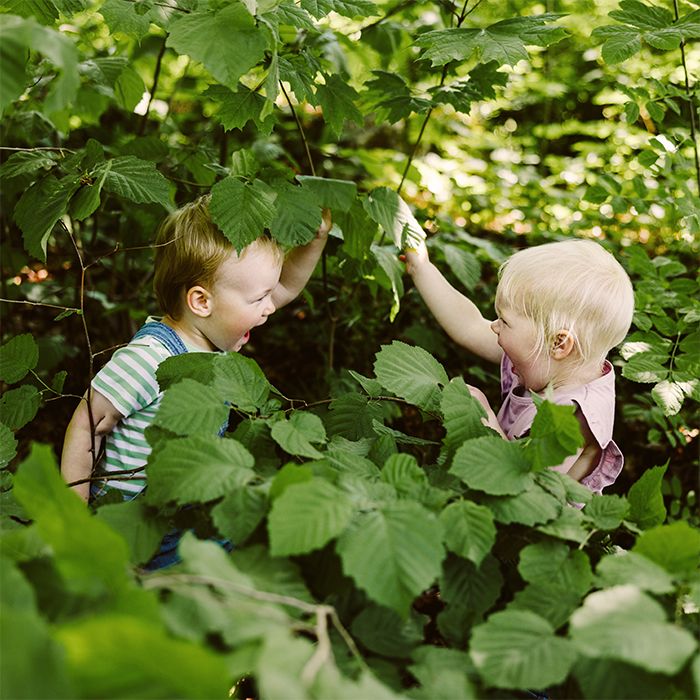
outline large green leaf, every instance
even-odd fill
[[[666,520],[666,510],[662,490],[663,477],[668,467],[668,462],[666,465],[654,467],[645,471],[639,479],[632,485],[627,496],[630,507],[629,519],[643,529],[660,525]]]
[[[243,543],[255,530],[267,512],[268,508],[268,498],[262,490],[249,485],[230,492],[211,511],[212,519],[219,532],[226,538],[237,546]]]
[[[473,629],[470,647],[470,656],[483,679],[489,685],[501,688],[517,688],[542,689],[562,681],[566,678],[576,657],[576,651],[569,640],[556,636],[550,623],[535,613],[524,610],[506,610],[491,615],[485,623]]]
[[[351,86],[338,75],[325,76],[325,84],[318,85],[316,96],[322,108],[325,121],[336,138],[340,136],[345,122],[352,121],[359,125],[363,124],[363,116],[356,105],[360,95]]]
[[[18,443],[12,431],[4,423],[0,423],[0,469],[4,469],[11,461],[16,456]]]
[[[330,209],[334,212],[339,211],[347,212],[355,201],[357,196],[357,184],[351,181],[309,176],[296,175],[296,179],[301,183],[303,189],[308,189],[315,197],[322,206]]]
[[[214,385],[223,398],[233,406],[244,411],[254,411],[263,407],[269,398],[270,385],[264,374],[255,360],[236,353],[228,353],[216,357],[214,368]]]
[[[582,595],[590,589],[593,581],[593,575],[588,557],[584,552],[577,550],[571,550],[566,544],[548,540],[528,545],[521,550],[519,559],[518,570],[523,579],[528,582],[556,585],[563,589],[567,588]]]
[[[381,385],[398,396],[426,410],[436,410],[440,399],[440,387],[448,384],[448,378],[443,366],[422,348],[410,346],[399,341],[393,341],[391,345],[384,345],[376,356],[374,367],[376,376]]]
[[[556,538],[571,541],[575,543],[583,543],[588,539],[591,525],[580,510],[568,506],[563,508],[557,518],[548,522],[543,525],[539,525],[537,529],[542,532]]]
[[[496,539],[496,530],[493,520],[493,515],[489,509],[469,501],[458,501],[449,505],[440,515],[440,519],[445,535],[445,543],[448,549],[461,556],[474,562],[476,566],[480,565],[484,558],[490,551]]]
[[[40,170],[49,170],[56,165],[57,161],[56,156],[50,152],[42,151],[21,151],[11,154],[8,158],[0,167],[0,176],[3,180],[7,180],[24,175],[33,175]]]
[[[430,102],[426,99],[414,96],[404,79],[400,74],[379,70],[372,71],[375,78],[364,83],[365,90],[362,95],[374,112],[374,117],[377,123],[387,121],[392,124],[415,113],[424,113],[430,108]]]
[[[564,38],[568,33],[562,28],[548,24],[558,19],[561,15],[548,13],[544,14],[507,19],[481,29],[471,28],[456,28],[432,31],[422,34],[416,42],[419,47],[425,48],[422,58],[431,60],[433,66],[446,64],[452,61],[463,61],[469,58],[475,53],[481,63],[495,61],[500,65],[504,64],[514,66],[518,61],[529,58],[526,45],[547,46]]]
[[[163,447],[157,451],[147,467],[148,485],[146,496],[149,503],[162,504],[172,501],[180,504],[205,502],[224,496],[229,492],[246,485],[255,475],[252,469],[255,460],[242,445],[233,439],[222,439],[211,437],[191,436],[167,441]]]
[[[492,512],[496,521],[506,524],[518,523],[530,527],[550,522],[559,516],[566,507],[556,497],[536,483],[533,483],[520,493],[512,496],[488,497],[482,500],[488,506]]]
[[[597,565],[596,575],[603,586],[610,587],[629,584],[646,591],[659,594],[671,593],[675,587],[672,575],[665,569],[643,555],[623,550],[620,552],[604,556]]]
[[[508,610],[528,610],[547,620],[556,631],[566,623],[573,612],[579,607],[582,595],[575,591],[555,583],[542,582],[528,584],[522,589],[517,592],[508,606]]]
[[[160,405],[154,419],[153,424],[167,429],[179,435],[208,435],[212,437],[216,436],[229,415],[229,409],[226,405],[221,394],[211,388],[192,379],[185,378],[165,391]]]
[[[321,211],[315,196],[309,191],[299,186],[293,186],[287,184],[280,189],[275,203],[276,207],[276,213],[270,225],[270,230],[274,238],[287,247],[292,248],[307,244],[315,238],[316,232],[322,222]]]
[[[5,392],[0,399],[0,418],[4,424],[12,430],[18,430],[33,420],[36,415],[39,408],[41,396],[35,387],[28,384],[24,384],[17,388]]]
[[[442,246],[442,251],[445,256],[445,261],[450,269],[464,287],[472,292],[481,279],[481,266],[477,257],[471,252],[450,244]]]
[[[629,502],[624,497],[613,495],[595,495],[590,502],[585,508],[584,515],[591,520],[596,529],[601,530],[614,530],[619,527],[628,514],[630,509]]]
[[[267,45],[265,34],[256,27],[255,20],[242,3],[234,2],[217,12],[198,11],[185,14],[172,24],[166,44],[181,54],[185,54],[202,63],[217,81],[236,91],[239,78],[246,73],[262,59]]]
[[[137,203],[155,203],[167,207],[170,199],[168,182],[156,168],[153,162],[142,160],[134,156],[121,156],[105,163],[94,171],[95,177],[100,177],[103,171],[107,171],[104,186],[107,190]]]
[[[352,515],[352,504],[348,496],[328,482],[322,479],[313,480],[290,485],[274,502],[268,518],[268,529],[270,537],[270,551],[273,556],[281,556],[295,554],[305,554],[321,547],[341,534],[347,526]]]
[[[312,444],[326,443],[326,435],[324,426],[320,418],[314,414],[301,412],[294,412],[288,420],[279,420],[272,425],[271,436],[285,451],[292,455],[297,455],[312,458],[319,458],[323,456]]]
[[[632,549],[637,553],[643,555],[677,576],[686,576],[697,570],[700,563],[700,531],[692,527],[686,521],[676,521],[670,524],[658,526],[645,531],[637,540]]]
[[[529,466],[520,443],[508,441],[496,436],[485,436],[466,441],[455,453],[450,471],[471,488],[495,495],[516,495],[526,490],[532,482],[532,475],[529,470]]]
[[[586,698],[594,698],[598,700],[639,700],[643,698],[667,698],[672,697],[674,692],[671,680],[665,676],[647,672],[638,667],[614,660],[580,657],[574,666],[573,674],[578,682]]]
[[[107,525],[91,516],[86,506],[76,494],[69,490],[59,474],[55,458],[50,447],[33,443],[29,456],[19,467],[14,480],[14,495],[34,522],[43,540],[53,548],[54,562],[68,589],[87,596],[114,596],[127,585],[128,550],[125,541]]]
[[[386,187],[380,187],[371,191],[363,201],[364,208],[372,219],[381,226],[384,231],[399,249],[412,248],[418,248],[424,241],[426,234],[403,199],[393,190]]]
[[[331,12],[335,12],[346,17],[364,17],[379,14],[378,7],[370,0],[301,0],[301,6],[317,19],[324,17]]]
[[[415,502],[399,501],[359,515],[337,542],[336,548],[342,560],[344,572],[353,578],[372,600],[395,610],[404,617],[407,613],[414,598],[431,585],[439,574],[443,553],[441,528],[435,516]]]
[[[210,97],[219,105],[219,109],[214,116],[222,125],[226,131],[234,129],[241,129],[251,120],[258,128],[262,127],[263,122],[260,115],[265,103],[265,98],[261,95],[243,84],[239,83],[235,91],[231,90],[223,85],[212,85],[206,91],[205,96]]]
[[[482,424],[482,418],[486,415],[480,403],[471,394],[464,380],[460,377],[456,377],[443,389],[440,406],[444,419],[443,423],[446,433],[444,440],[445,447],[452,453],[469,439],[490,435],[490,430]]]
[[[0,113],[14,100],[20,97],[26,86],[26,75],[22,58],[26,50],[35,51],[47,57],[60,71],[49,83],[48,93],[44,97],[42,106],[46,113],[53,113],[66,107],[74,100],[79,84],[79,74],[77,64],[77,52],[74,44],[69,38],[54,30],[40,25],[33,18],[27,19],[3,13],[0,17],[0,46],[5,47],[1,50],[2,66],[0,85]]]
[[[584,445],[578,421],[575,416],[576,406],[557,405],[545,400],[539,404],[526,447],[526,454],[531,461],[533,470],[540,470],[547,467],[560,465],[566,457],[575,454],[578,449]]]
[[[106,0],[99,10],[113,34],[122,33],[131,36],[139,40],[148,33],[150,22],[148,14],[138,11],[144,9],[128,0]]]
[[[277,194],[261,181],[245,182],[237,178],[229,177],[216,184],[212,189],[210,212],[213,220],[239,252],[250,243],[260,237],[272,222],[275,212],[274,202]]]
[[[31,334],[25,333],[11,338],[0,347],[0,380],[9,384],[16,383],[26,376],[29,371],[35,368],[39,357],[38,345]]]
[[[206,700],[216,697],[225,697],[231,684],[227,663],[223,657],[204,647],[173,638],[160,626],[143,619],[112,612],[78,618],[57,628],[56,636],[65,650],[66,660],[78,697],[176,697]]]
[[[593,593],[586,598],[583,606],[572,615],[570,623],[570,635],[580,652],[591,658],[616,659],[638,666],[649,671],[672,675],[680,670],[697,647],[697,642],[689,632],[669,622],[661,605],[634,586],[626,585],[611,588]]]
[[[419,645],[423,638],[423,628],[427,620],[415,613],[404,619],[393,610],[380,606],[372,605],[363,609],[352,622],[351,631],[356,638],[369,650],[383,656],[398,658],[404,658],[409,657],[412,651]]]
[[[389,320],[393,322],[400,308],[400,302],[404,292],[403,279],[404,269],[402,264],[396,255],[396,252],[393,246],[381,246],[373,244],[370,249],[380,267],[375,272],[375,277],[381,285],[392,291],[393,301],[389,316]],[[383,278],[382,271],[387,277]]]
[[[35,183],[23,193],[15,208],[14,215],[15,220],[24,234],[24,245],[29,254],[41,260],[45,260],[48,238],[59,219],[66,213],[70,199],[79,186],[79,182],[77,178],[71,175],[58,180],[50,174]]]

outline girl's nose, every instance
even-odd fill
[[[497,319],[490,324],[491,329],[494,333],[498,335],[500,331],[500,319]]]

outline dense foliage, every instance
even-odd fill
[[[700,10],[695,2],[609,2],[414,3],[361,0],[30,0],[0,0],[3,345],[0,349],[1,583],[0,686],[5,697],[225,697],[232,687],[266,698],[489,698],[548,690],[552,697],[619,698],[693,697],[700,693],[700,662],[696,638],[700,598],[700,533],[695,501],[700,352],[697,267],[700,212],[696,74],[700,66]],[[507,444],[484,427],[464,382],[476,383],[497,400],[494,371],[449,347],[413,291],[405,287],[397,248],[419,232],[405,226],[399,193],[426,227],[432,258],[490,314],[498,264],[516,247],[574,235],[597,238],[620,258],[636,284],[634,330],[612,359],[619,369],[617,437],[627,457],[626,471],[609,495],[597,496],[548,468],[575,450],[581,435],[570,411],[543,401],[529,439]],[[191,354],[166,361],[158,373],[167,394],[149,435],[148,494],[132,503],[96,502],[92,513],[62,483],[55,460],[69,416],[97,367],[155,310],[150,290],[153,231],[167,211],[211,189],[213,218],[238,248],[265,229],[288,247],[310,240],[326,205],[336,223],[323,263],[301,299],[254,336],[244,355]],[[140,569],[173,523],[187,530],[177,568],[147,575]],[[230,433],[217,437],[227,401],[233,409]],[[209,540],[218,536],[237,543],[231,556]]]

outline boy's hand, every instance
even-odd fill
[[[317,229],[316,234],[316,239],[320,239],[322,240],[327,238],[328,234],[332,227],[332,222],[331,213],[330,209],[323,208],[322,213],[322,221],[321,226]]]

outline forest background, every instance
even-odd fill
[[[378,696],[489,697],[551,688],[569,697],[689,697],[700,687],[700,664],[694,642],[700,601],[697,475],[700,332],[697,269],[700,218],[697,87],[700,64],[700,11],[696,2],[371,2],[367,0],[163,0],[4,0],[0,1],[0,176],[2,183],[2,345],[0,349],[3,605],[10,621],[0,682],[7,697],[90,696],[219,697],[235,684],[268,697]],[[572,236],[596,238],[620,259],[635,283],[637,308],[631,334],[611,358],[618,370],[616,438],[626,456],[625,472],[607,496],[592,498],[545,471],[579,439],[567,416],[545,403],[533,438],[508,450],[483,431],[463,381],[479,386],[497,404],[497,373],[451,345],[404,278],[397,239],[417,233],[401,228],[399,193],[427,232],[432,259],[491,315],[498,265],[516,248]],[[169,397],[149,438],[155,446],[145,503],[98,503],[94,519],[62,487],[55,468],[65,427],[92,374],[156,309],[151,289],[153,233],[166,212],[210,190],[216,223],[239,248],[265,228],[288,247],[309,241],[327,205],[336,223],[322,263],[302,296],[254,334],[243,355],[220,362],[190,357],[160,378]],[[194,529],[181,570],[149,578],[138,570],[172,522]],[[231,401],[236,419],[225,441],[205,437],[220,421],[223,399]],[[201,540],[216,532],[238,544],[230,562]],[[636,625],[655,625],[654,651]],[[564,505],[570,499],[590,501],[582,513]],[[47,665],[47,674],[32,673],[37,653]],[[119,673],[124,664],[137,668],[127,681]],[[195,502],[184,519],[178,505]],[[600,615],[609,607],[617,625]]]

